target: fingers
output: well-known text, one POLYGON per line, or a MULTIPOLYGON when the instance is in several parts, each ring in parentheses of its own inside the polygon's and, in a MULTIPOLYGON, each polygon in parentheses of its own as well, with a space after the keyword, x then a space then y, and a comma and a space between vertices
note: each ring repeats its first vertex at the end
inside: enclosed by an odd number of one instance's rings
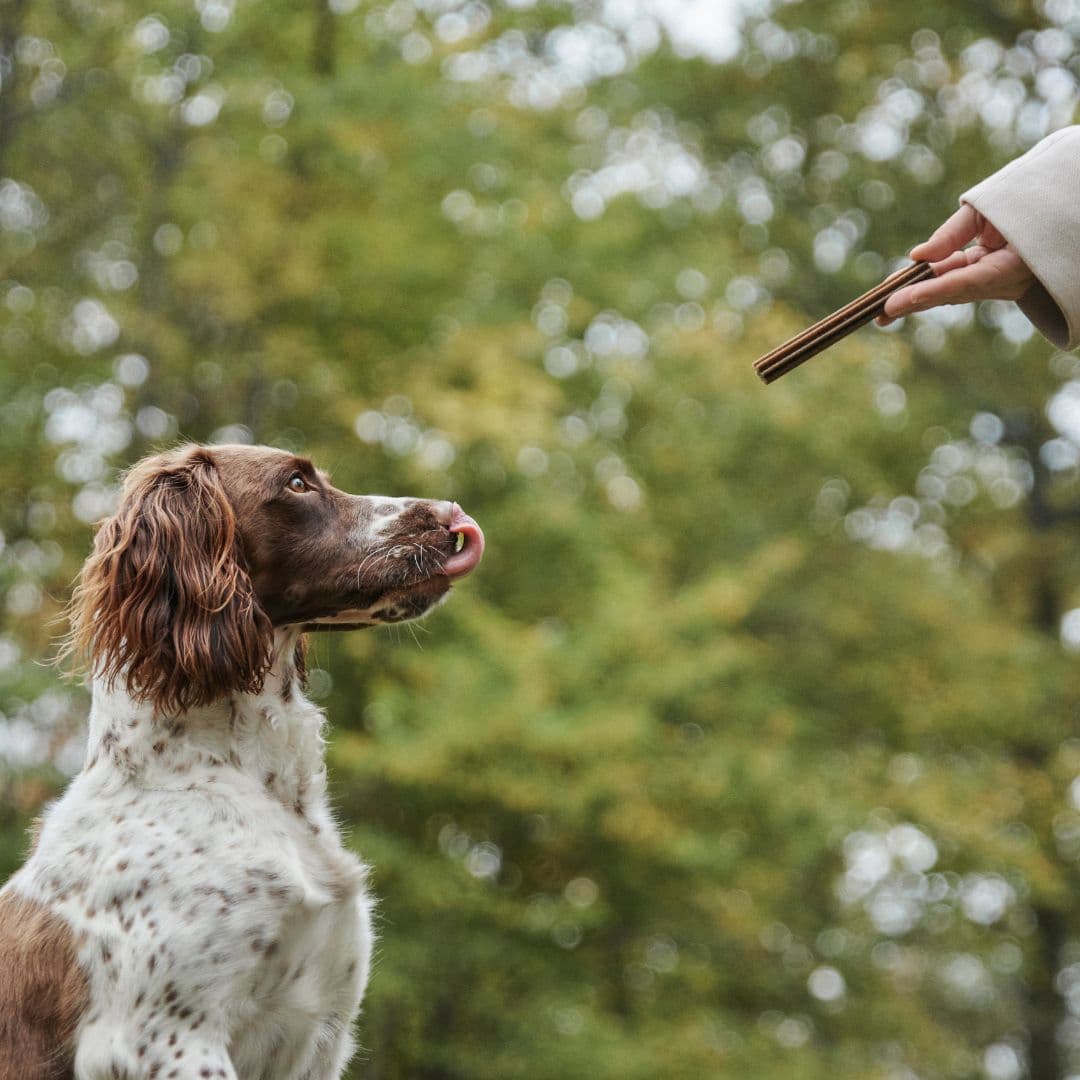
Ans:
POLYGON ((1011 248, 988 252, 980 247, 957 253, 935 268, 935 277, 897 291, 887 298, 884 309, 885 319, 883 326, 894 319, 944 304, 956 304, 988 299, 1016 300, 1031 288, 1035 280, 1027 266, 1011 248))
POLYGON ((931 262, 935 277, 899 290, 887 297, 878 325, 886 326, 897 318, 944 304, 957 304, 986 299, 1018 300, 1035 282, 1034 276, 997 229, 971 206, 965 203, 925 241, 913 248, 909 254, 912 260, 931 262))
POLYGON ((931 286, 930 290, 920 289, 916 286, 911 286, 898 290, 887 298, 885 305, 885 317, 878 320, 880 325, 887 325, 892 319, 908 313, 911 305, 926 296, 942 295, 946 290, 951 290, 956 284, 954 277, 942 284, 942 278, 970 265, 988 253, 980 246, 973 246, 961 251, 955 251, 944 260, 931 264, 936 276, 923 284, 931 286))
POLYGON ((992 250, 1005 247, 1007 245, 1007 241, 991 222, 982 218, 982 227, 980 231, 979 238, 980 243, 985 247, 992 250))
POLYGON ((944 259, 954 252, 964 247, 979 235, 982 218, 969 204, 964 204, 932 234, 929 239, 913 248, 909 254, 913 260, 933 262, 944 259))
MULTIPOLYGON (((908 286, 893 293, 886 300, 884 307, 884 314, 877 317, 876 321, 879 326, 888 326, 894 319, 910 313, 909 306, 914 303, 916 297, 922 297, 923 293, 915 291, 916 286, 908 286)), ((969 265, 986 254, 986 250, 980 246, 973 246, 961 251, 955 251, 942 261, 931 263, 936 277, 926 284, 935 284, 942 276, 969 265)))
POLYGON ((936 277, 914 286, 899 290, 887 299, 884 312, 890 319, 904 316, 939 305, 966 302, 962 297, 965 292, 965 284, 970 288, 970 283, 963 281, 961 271, 953 271, 950 275, 943 277, 936 277))
POLYGON ((956 251, 943 260, 931 263, 936 278, 956 270, 971 265, 989 254, 989 250, 981 245, 975 244, 960 251, 956 251))

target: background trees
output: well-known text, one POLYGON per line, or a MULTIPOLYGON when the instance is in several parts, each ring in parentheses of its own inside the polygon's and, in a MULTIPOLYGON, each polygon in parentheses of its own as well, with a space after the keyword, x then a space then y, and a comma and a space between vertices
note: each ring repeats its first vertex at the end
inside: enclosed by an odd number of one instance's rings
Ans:
POLYGON ((949 212, 964 188, 1074 116, 1080 6, 1070 1, 929 4, 495 0, 163 1, 153 11, 124 2, 0 3, 0 507, 1 866, 18 865, 26 822, 79 764, 85 694, 44 666, 62 603, 123 464, 178 437, 262 441, 310 452, 346 488, 454 497, 483 523, 490 542, 483 569, 415 634, 358 634, 315 641, 312 691, 333 717, 332 780, 354 844, 373 865, 383 937, 353 1075, 379 1078, 1062 1077, 1080 1068, 1078 685, 1080 367, 1050 350, 1009 304, 929 313, 890 333, 867 330, 765 392, 749 369, 753 358, 875 281, 949 212))

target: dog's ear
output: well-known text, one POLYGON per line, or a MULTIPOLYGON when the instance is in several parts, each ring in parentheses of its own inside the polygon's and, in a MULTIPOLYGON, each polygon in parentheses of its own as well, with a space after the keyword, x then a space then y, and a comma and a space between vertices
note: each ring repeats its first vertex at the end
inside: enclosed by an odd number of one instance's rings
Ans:
POLYGON ((142 461, 127 475, 119 510, 101 526, 72 598, 69 651, 86 657, 93 674, 111 684, 121 683, 136 700, 151 702, 157 710, 170 715, 233 693, 259 691, 271 663, 272 623, 258 603, 241 549, 235 514, 218 477, 211 450, 189 447, 142 461))

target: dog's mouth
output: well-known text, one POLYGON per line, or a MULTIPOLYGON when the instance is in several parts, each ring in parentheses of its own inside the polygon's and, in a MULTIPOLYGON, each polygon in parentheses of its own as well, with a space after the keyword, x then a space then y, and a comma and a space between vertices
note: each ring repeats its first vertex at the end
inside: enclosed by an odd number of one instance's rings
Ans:
POLYGON ((386 582, 369 602, 366 597, 360 605, 311 620, 306 626, 307 630, 341 630, 405 622, 423 616, 445 598, 454 582, 469 574, 480 563, 485 547, 484 534, 477 522, 453 502, 446 512, 434 528, 412 537, 398 537, 385 558, 394 560, 384 571, 386 582))
POLYGON ((441 574, 451 580, 463 577, 478 565, 483 555, 485 544, 484 536, 480 526, 455 503, 452 506, 450 523, 446 525, 447 531, 455 537, 453 554, 442 563, 441 574))

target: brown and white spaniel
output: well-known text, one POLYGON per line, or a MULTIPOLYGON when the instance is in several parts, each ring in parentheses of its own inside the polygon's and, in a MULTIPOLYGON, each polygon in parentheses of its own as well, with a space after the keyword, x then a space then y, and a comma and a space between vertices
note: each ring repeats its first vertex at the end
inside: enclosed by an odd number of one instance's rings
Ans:
POLYGON ((345 494, 303 457, 267 447, 188 445, 141 461, 127 475, 119 510, 102 524, 73 598, 71 650, 85 656, 94 681, 84 769, 44 815, 30 858, 0 891, 0 1080, 203 1080, 329 1080, 340 1075, 353 1050, 351 1030, 368 977, 372 932, 364 865, 342 843, 327 801, 322 712, 302 694, 304 631, 362 627, 417 618, 432 608, 483 555, 483 532, 455 503, 345 494))

